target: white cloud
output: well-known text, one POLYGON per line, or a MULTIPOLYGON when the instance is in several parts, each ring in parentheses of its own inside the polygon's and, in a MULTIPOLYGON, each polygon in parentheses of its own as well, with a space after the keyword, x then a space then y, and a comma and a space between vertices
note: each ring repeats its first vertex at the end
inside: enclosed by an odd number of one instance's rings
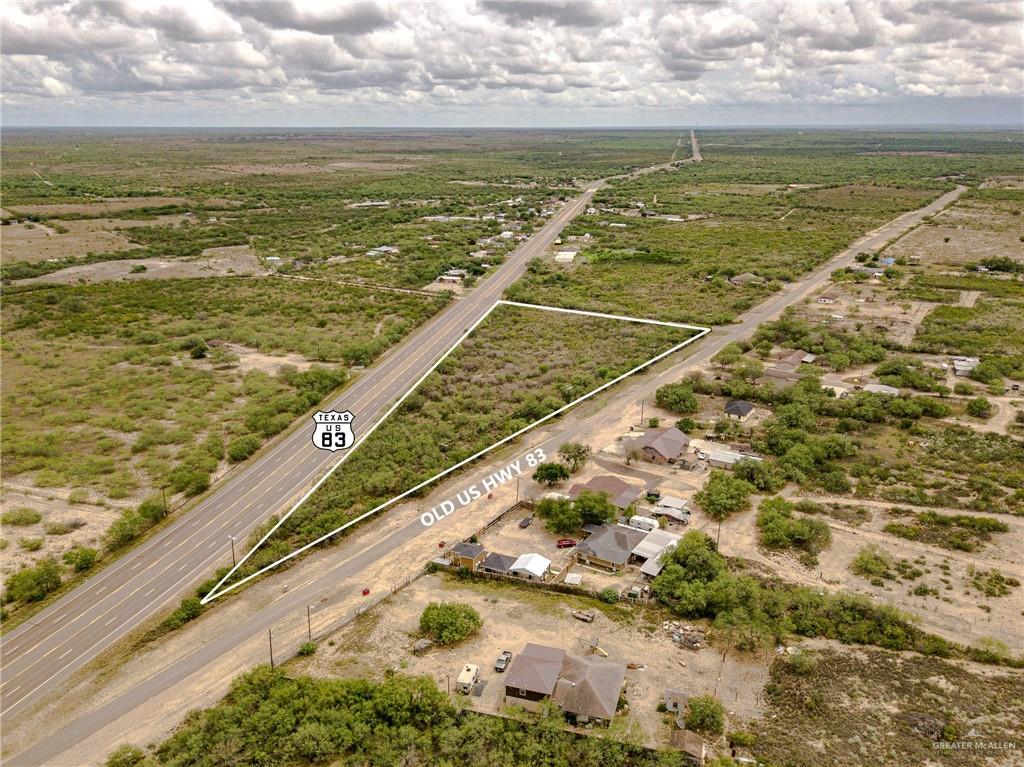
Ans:
POLYGON ((179 103, 182 114, 201 104, 245 104, 247 109, 295 104, 320 111, 394 107, 395 115, 474 114, 485 124, 500 115, 591 114, 596 108, 622 117, 690 109, 720 109, 838 105, 889 105, 915 98, 1018 100, 1022 91, 1022 6, 1017 0, 837 0, 829 2, 729 0, 680 4, 666 0, 616 4, 562 0, 450 0, 439 2, 361 2, 230 0, 130 0, 102 3, 65 0, 6 4, 2 11, 5 98, 18 114, 53 114, 57 105, 103 107, 115 116, 130 95, 133 115, 153 104, 179 103))

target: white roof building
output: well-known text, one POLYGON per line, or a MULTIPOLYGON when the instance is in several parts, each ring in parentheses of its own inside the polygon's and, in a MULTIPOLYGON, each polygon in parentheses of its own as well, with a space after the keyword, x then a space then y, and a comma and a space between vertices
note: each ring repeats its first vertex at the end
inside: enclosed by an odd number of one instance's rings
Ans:
POLYGON ((901 391, 897 388, 892 386, 881 384, 868 384, 863 388, 866 392, 882 394, 893 396, 898 396, 901 391))
POLYGON ((547 573, 552 561, 536 553, 528 553, 519 556, 509 569, 509 573, 532 579, 542 579, 547 573))
POLYGON ((641 573, 653 577, 660 573, 663 567, 663 555, 672 550, 677 546, 680 536, 660 529, 656 529, 649 532, 647 536, 632 550, 632 555, 646 560, 641 567, 641 573))

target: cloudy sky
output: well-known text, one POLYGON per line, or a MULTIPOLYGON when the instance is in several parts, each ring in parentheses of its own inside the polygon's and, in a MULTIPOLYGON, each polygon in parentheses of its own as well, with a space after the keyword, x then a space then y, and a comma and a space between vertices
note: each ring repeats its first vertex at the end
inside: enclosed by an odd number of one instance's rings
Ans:
POLYGON ((434 2, 343 2, 223 0, 134 0, 99 2, 8 2, 0 9, 3 115, 5 125, 256 126, 612 126, 826 124, 1023 124, 1024 4, 1019 0, 891 0, 667 2, 596 2, 561 0, 457 0, 434 2))

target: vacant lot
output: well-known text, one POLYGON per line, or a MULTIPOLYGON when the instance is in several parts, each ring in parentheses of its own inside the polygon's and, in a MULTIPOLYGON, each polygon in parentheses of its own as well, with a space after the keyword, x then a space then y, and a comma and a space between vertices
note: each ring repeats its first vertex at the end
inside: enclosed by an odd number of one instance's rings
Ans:
POLYGON ((338 472, 300 508, 238 573, 243 576, 273 561, 300 545, 332 530, 351 519, 526 426, 689 337, 691 331, 590 317, 582 317, 502 305, 413 392, 398 410, 369 437, 338 472))
MULTIPOLYGON (((282 430, 347 379, 345 365, 367 363, 443 306, 444 299, 271 279, 213 278, 202 280, 167 280, 8 290, 4 300, 3 473, 6 483, 46 489, 58 499, 73 491, 72 503, 59 514, 45 508, 41 526, 79 515, 93 537, 101 533, 106 517, 91 519, 86 506, 74 507, 73 500, 133 505, 150 495, 187 496, 199 493, 233 461, 246 458, 268 437, 282 430), (282 365, 298 357, 305 372, 282 365)), ((49 535, 33 557, 50 553, 49 535)))

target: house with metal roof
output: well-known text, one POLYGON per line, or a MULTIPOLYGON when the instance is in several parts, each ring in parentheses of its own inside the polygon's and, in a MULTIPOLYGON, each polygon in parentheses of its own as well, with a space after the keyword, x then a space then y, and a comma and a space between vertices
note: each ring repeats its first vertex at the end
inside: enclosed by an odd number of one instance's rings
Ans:
POLYGON ((641 573, 650 577, 654 577, 660 573, 664 565, 663 559, 665 555, 676 547, 681 536, 659 529, 650 531, 647 535, 632 551, 632 557, 643 561, 641 568, 641 573))
POLYGON ((532 580, 543 580, 549 569, 551 564, 551 560, 537 553, 527 553, 519 556, 512 564, 509 569, 509 573, 520 577, 532 580))

